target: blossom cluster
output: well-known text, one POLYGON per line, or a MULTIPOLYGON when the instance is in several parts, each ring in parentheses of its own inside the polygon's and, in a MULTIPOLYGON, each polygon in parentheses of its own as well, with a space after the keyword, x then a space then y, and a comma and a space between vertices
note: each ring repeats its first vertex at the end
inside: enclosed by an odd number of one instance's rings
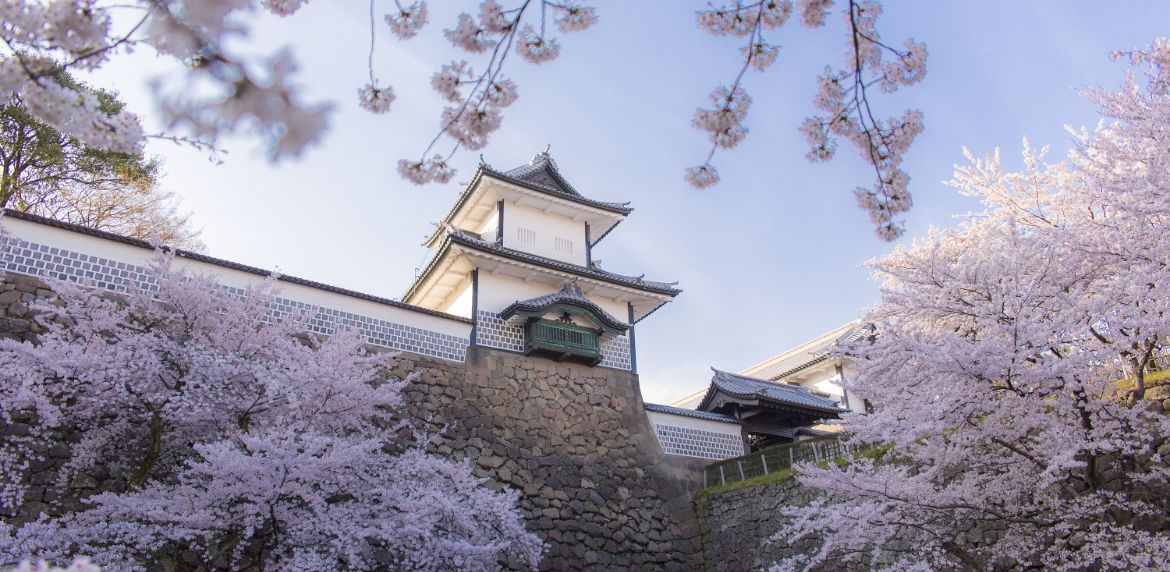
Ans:
POLYGON ((712 109, 698 108, 693 120, 694 126, 709 133, 711 142, 717 147, 730 148, 739 144, 747 134, 748 129, 744 123, 752 100, 742 89, 720 86, 711 93, 710 98, 712 109))
POLYGON ((904 227, 898 216, 910 209, 912 203, 908 188, 909 176, 900 166, 911 144, 924 127, 922 112, 908 109, 900 118, 874 119, 867 91, 868 86, 875 84, 886 94, 919 82, 924 78, 927 53, 924 45, 911 39, 904 41, 904 50, 897 50, 883 43, 876 25, 882 6, 874 1, 852 1, 844 16, 852 32, 847 46, 845 64, 840 72, 827 66, 818 80, 819 89, 813 104, 824 114, 806 120, 800 128, 810 148, 806 156, 810 161, 827 161, 833 157, 837 148, 836 138, 845 138, 856 148, 861 158, 873 168, 876 180, 870 188, 857 188, 854 192, 858 205, 869 214, 877 235, 884 240, 894 240, 903 234, 904 227))
POLYGON ((396 437, 404 427, 402 389, 412 380, 387 376, 393 354, 368 352, 356 332, 341 330, 326 338, 308 334, 310 314, 269 315, 276 292, 274 278, 240 291, 220 287, 211 276, 193 275, 175 268, 172 255, 162 253, 150 264, 148 285, 115 298, 65 282, 51 284, 59 299, 35 304, 42 331, 36 344, 0 339, 0 419, 35 419, 26 435, 0 442, 0 501, 7 510, 19 506, 28 467, 67 430, 81 433, 60 473, 64 483, 100 464, 129 489, 90 496, 83 510, 14 527, 0 522, 0 561, 59 561, 83 553, 108 570, 153 569, 163 549, 183 550, 209 569, 213 560, 237 570, 245 560, 273 570, 492 569, 501 557, 535 569, 544 544, 525 529, 516 507, 517 493, 488 490, 467 465, 432 456, 396 437))
POLYGON ((713 109, 698 108, 692 123, 696 128, 708 133, 712 148, 704 164, 686 169, 685 179, 696 188, 706 188, 718 182, 719 177, 711 161, 717 148, 731 148, 736 146, 747 136, 746 113, 751 100, 741 82, 746 70, 764 71, 776 61, 780 46, 768 43, 763 36, 764 30, 778 29, 787 21, 792 11, 791 0, 764 0, 748 3, 737 1, 733 3, 696 12, 697 23, 700 28, 716 36, 748 37, 747 44, 740 50, 744 60, 743 66, 731 87, 719 87, 710 94, 713 109))
MULTIPOLYGON (((248 129, 265 140, 273 160, 298 156, 305 148, 319 139, 327 124, 328 106, 302 104, 290 79, 297 66, 286 52, 267 57, 248 57, 226 47, 226 40, 247 34, 247 20, 237 16, 251 7, 251 3, 234 0, 173 0, 133 3, 115 8, 141 11, 140 22, 129 31, 115 31, 109 7, 92 0, 16 0, 0 5, 0 36, 12 51, 0 58, 0 93, 23 98, 33 116, 91 145, 132 153, 142 146, 146 134, 137 116, 125 111, 112 114, 102 112, 90 94, 55 83, 52 75, 60 69, 97 69, 113 56, 145 45, 190 65, 179 81, 153 81, 165 124, 203 142, 212 144, 222 134, 248 129)), ((268 0, 262 6, 283 17, 296 11, 305 0, 268 0)))
MULTIPOLYGON (((921 81, 925 74, 926 49, 922 43, 907 39, 901 51, 882 44, 876 25, 882 6, 873 0, 849 0, 844 15, 849 31, 843 72, 827 67, 818 80, 819 89, 814 103, 825 115, 805 119, 800 128, 810 146, 806 158, 812 161, 827 161, 833 158, 838 147, 837 138, 845 138, 856 147, 864 160, 873 166, 877 179, 872 188, 855 190, 858 205, 868 212, 878 235, 887 241, 896 238, 904 231, 896 217, 910 208, 909 177, 899 166, 907 149, 923 128, 921 112, 907 111, 900 119, 874 120, 866 89, 874 83, 885 93, 921 81)), ((746 2, 738 1, 697 12, 697 22, 701 29, 718 36, 747 37, 747 44, 741 48, 743 67, 728 92, 746 97, 742 81, 747 70, 763 71, 775 63, 780 48, 764 40, 764 30, 779 28, 787 21, 793 9, 791 2, 772 0, 746 2)), ((693 125, 709 135, 712 147, 704 164, 687 170, 686 179, 693 187, 704 188, 719 181, 711 161, 717 149, 734 147, 747 136, 746 112, 719 114, 721 105, 717 102, 715 109, 698 108, 693 125)), ((804 26, 823 27, 833 4, 833 0, 800 0, 796 8, 804 26)))
MULTIPOLYGON (((516 8, 505 8, 496 0, 484 0, 480 5, 478 14, 460 13, 453 28, 445 29, 443 34, 452 45, 471 54, 491 53, 478 75, 470 63, 462 59, 445 65, 432 76, 431 84, 440 97, 453 104, 444 108, 440 118, 439 132, 455 142, 448 156, 431 153, 440 138, 435 138, 422 153, 422 159, 398 161, 398 172, 408 181, 420 185, 433 182, 447 182, 455 173, 447 161, 460 148, 478 150, 486 146, 491 136, 502 124, 502 111, 518 98, 516 83, 501 74, 509 48, 527 62, 539 64, 554 60, 560 53, 560 41, 547 32, 546 16, 552 13, 552 22, 562 33, 587 29, 597 22, 595 8, 574 3, 564 3, 540 0, 538 23, 526 22, 525 17, 537 10, 531 2, 521 2, 516 8)), ((425 21, 425 2, 420 2, 409 9, 413 15, 421 10, 424 16, 401 37, 412 37, 425 21)))
POLYGON ((1127 56, 1132 66, 1136 67, 1143 64, 1148 64, 1147 76, 1150 90, 1156 93, 1165 94, 1170 92, 1170 39, 1159 37, 1154 40, 1152 44, 1143 49, 1138 49, 1127 51, 1114 51, 1109 56, 1115 61, 1127 56))
MULTIPOLYGON (((1007 171, 998 153, 957 169, 951 185, 983 202, 985 211, 970 216, 960 227, 937 231, 870 264, 882 282, 882 301, 865 319, 876 325, 876 335, 839 349, 855 367, 848 390, 872 404, 872 413, 847 417, 846 429, 854 439, 890 446, 885 459, 856 458, 845 467, 801 467, 802 483, 826 491, 834 500, 784 510, 792 520, 777 536, 788 542, 819 542, 821 550, 777 564, 776 570, 815 569, 823 562, 887 569, 990 569, 1008 561, 1053 570, 1159 570, 1170 557, 1170 511, 1164 501, 1170 477, 1170 417, 1164 373, 1170 365, 1170 266, 1166 240, 1154 230, 1170 223, 1170 151, 1165 144, 1170 98, 1156 81, 1140 87, 1131 81, 1119 91, 1089 90, 1086 97, 1098 105, 1104 121, 1095 133, 1077 133, 1078 144, 1064 162, 1046 163, 1045 153, 1024 143, 1023 170, 1007 171)), ((1132 61, 1156 67, 1170 65, 1170 50, 1150 49, 1132 61)))

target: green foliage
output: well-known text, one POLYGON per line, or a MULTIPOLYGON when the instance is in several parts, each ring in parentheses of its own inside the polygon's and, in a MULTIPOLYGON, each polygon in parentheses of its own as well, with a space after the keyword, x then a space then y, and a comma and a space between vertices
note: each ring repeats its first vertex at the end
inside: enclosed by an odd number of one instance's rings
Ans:
MULTIPOLYGON (((139 238, 157 238, 166 243, 190 249, 201 249, 196 232, 191 229, 187 217, 177 214, 173 195, 156 189, 160 166, 157 159, 148 157, 142 152, 124 153, 88 146, 33 117, 19 96, 12 96, 0 108, 0 207, 39 215, 139 238)), ((58 71, 53 79, 66 87, 93 95, 99 101, 99 110, 112 115, 126 107, 115 92, 94 88, 77 81, 63 71, 58 71)))
POLYGON ((725 484, 710 486, 700 491, 699 496, 715 495, 741 489, 764 485, 770 483, 789 480, 800 474, 796 469, 788 468, 747 479, 729 482, 725 484))

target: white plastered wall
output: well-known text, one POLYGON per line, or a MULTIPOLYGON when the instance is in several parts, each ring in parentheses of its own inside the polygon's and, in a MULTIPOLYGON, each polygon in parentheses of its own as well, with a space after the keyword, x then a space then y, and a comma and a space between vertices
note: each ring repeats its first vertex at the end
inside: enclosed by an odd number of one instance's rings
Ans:
POLYGON ((495 313, 499 313, 509 305, 519 300, 524 300, 546 295, 557 291, 561 288, 538 282, 526 282, 520 279, 501 274, 494 274, 481 270, 479 274, 479 291, 478 310, 495 313))
POLYGON ((475 232, 481 235, 485 240, 494 241, 496 237, 498 224, 498 209, 487 217, 486 221, 477 229, 471 229, 475 232))
POLYGON ((506 202, 504 209, 504 222, 503 245, 508 248, 582 266, 586 266, 586 254, 584 221, 575 221, 568 217, 549 213, 513 202, 506 202), (534 242, 530 244, 519 241, 519 229, 531 231, 534 242), (567 240, 572 246, 572 253, 557 250, 557 238, 567 240))
POLYGON ((471 281, 467 280, 461 291, 455 296, 447 308, 442 309, 445 313, 468 318, 472 318, 473 295, 474 291, 471 281))
POLYGON ((715 421, 686 416, 647 410, 647 416, 665 453, 670 454, 717 460, 739 456, 745 453, 742 435, 742 427, 738 424, 715 421))
MULTIPOLYGON (((538 282, 528 282, 511 276, 500 274, 493 274, 481 270, 479 274, 479 291, 478 310, 498 313, 514 302, 539 297, 559 291, 560 287, 538 282)), ((628 307, 626 303, 588 293, 584 293, 586 297, 620 322, 626 323, 628 319, 628 307)))
MULTIPOLYGON (((335 309, 354 314, 406 325, 451 336, 468 337, 470 332, 470 324, 450 319, 306 286, 278 281, 281 297, 316 306, 335 309)), ((154 255, 152 250, 54 227, 8 217, 0 218, 0 224, 14 237, 31 242, 129 264, 145 266, 154 255)), ((174 264, 198 273, 212 274, 222 285, 240 288, 264 281, 265 277, 208 263, 177 257, 174 264)))

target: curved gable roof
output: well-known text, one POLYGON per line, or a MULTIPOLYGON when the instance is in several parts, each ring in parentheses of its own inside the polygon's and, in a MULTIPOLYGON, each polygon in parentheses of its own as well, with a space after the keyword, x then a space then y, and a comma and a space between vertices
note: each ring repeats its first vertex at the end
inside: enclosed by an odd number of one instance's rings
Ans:
POLYGON ((514 302, 500 313, 501 318, 508 319, 515 315, 542 315, 551 309, 559 305, 575 306, 585 310, 595 318, 604 329, 620 333, 628 330, 628 325, 614 317, 586 297, 574 280, 565 284, 560 291, 527 300, 514 302))
POLYGON ((722 392, 735 398, 767 401, 806 408, 825 413, 837 414, 841 409, 836 402, 816 395, 807 389, 799 386, 756 379, 719 370, 712 368, 713 374, 711 385, 698 409, 706 409, 717 392, 722 392))

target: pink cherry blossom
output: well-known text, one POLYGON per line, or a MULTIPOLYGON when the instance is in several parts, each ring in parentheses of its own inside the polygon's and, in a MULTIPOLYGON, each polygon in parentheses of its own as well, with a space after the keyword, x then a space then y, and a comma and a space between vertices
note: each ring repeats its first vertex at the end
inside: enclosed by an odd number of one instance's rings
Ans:
POLYGON ((686 178, 689 183, 696 188, 701 189, 709 187, 713 185, 719 181, 719 176, 716 169, 708 163, 686 169, 686 178))
MULTIPOLYGON (((278 570, 399 569, 422 570, 493 570, 501 557, 530 569, 537 567, 544 544, 525 529, 516 506, 517 492, 489 490, 467 463, 438 458, 397 437, 409 424, 402 412, 402 389, 412 380, 387 376, 394 354, 366 351, 362 337, 339 326, 327 337, 308 333, 314 315, 274 311, 275 279, 242 288, 222 287, 213 276, 195 275, 173 268, 174 253, 161 253, 152 261, 143 284, 132 283, 117 298, 66 281, 51 284, 59 298, 35 303, 40 333, 36 344, 0 339, 0 418, 36 418, 27 435, 0 443, 0 502, 8 510, 21 503, 26 470, 64 430, 81 432, 60 475, 67 480, 99 463, 129 484, 126 491, 91 495, 80 511, 15 527, 0 522, 0 562, 59 560, 82 553, 111 570, 139 570, 163 567, 158 555, 172 549, 185 553, 203 568, 255 566, 278 570)), ((442 160, 436 157, 424 166, 430 177, 444 177, 442 160)))
POLYGON ((554 5, 555 14, 554 21, 560 31, 565 32, 570 32, 586 30, 596 24, 598 17, 595 8, 572 3, 564 3, 566 4, 554 5))
POLYGON ((460 89, 461 84, 471 78, 472 70, 466 61, 453 62, 444 65, 444 66, 432 76, 431 83, 433 89, 441 95, 447 101, 456 103, 464 99, 460 89))
POLYGON ((395 98, 393 91, 390 87, 378 87, 373 84, 368 84, 358 90, 361 107, 374 113, 380 114, 388 112, 392 103, 395 98))
POLYGON ((483 29, 492 34, 501 34, 506 32, 511 28, 512 20, 505 14, 503 9, 496 0, 484 0, 480 6, 480 21, 483 29))
POLYGON ((486 89, 485 98, 485 102, 498 108, 506 107, 510 105, 517 99, 518 95, 516 85, 510 79, 502 78, 492 83, 486 89))
POLYGON ((413 38, 427 22, 428 14, 426 0, 421 0, 405 7, 400 7, 396 13, 385 14, 385 21, 394 35, 404 40, 413 38))
MULTIPOLYGON (((1096 132, 1074 132, 1078 144, 1064 162, 1050 162, 1025 140, 1020 171, 1007 170, 998 152, 957 168, 951 186, 983 202, 983 211, 969 215, 959 228, 939 229, 870 263, 882 285, 881 301, 866 317, 874 334, 837 350, 855 364, 849 392, 868 401, 873 412, 846 417, 849 438, 891 447, 884 459, 853 458, 844 466, 800 466, 802 483, 826 495, 807 506, 782 509, 789 521, 776 539, 812 543, 815 549, 777 564, 773 570, 811 570, 824 565, 902 570, 989 569, 1014 561, 1049 570, 1158 570, 1170 559, 1169 510, 1164 501, 1170 468, 1165 452, 1170 434, 1162 376, 1170 350, 1169 257, 1164 233, 1153 231, 1170 223, 1170 150, 1165 143, 1170 99, 1160 88, 1160 67, 1170 65, 1170 50, 1151 49, 1131 59, 1135 66, 1149 64, 1150 83, 1136 84, 1136 68, 1121 90, 1090 89, 1084 95, 1100 107, 1103 122, 1096 132)), ((898 211, 908 207, 904 172, 892 168, 883 189, 859 190, 858 198, 870 211, 898 211)), ((877 218, 879 232, 898 233, 887 218, 877 218)), ((885 124, 883 130, 911 129, 885 124)))
POLYGON ((762 43, 754 43, 741 49, 741 53, 745 59, 745 61, 749 61, 750 67, 758 71, 763 71, 772 65, 775 61, 779 52, 779 47, 762 43))
POLYGON ((293 14, 309 1, 307 0, 264 0, 263 5, 269 11, 279 16, 285 17, 293 14))
POLYGON ((560 45, 556 39, 537 34, 531 26, 526 24, 521 28, 519 40, 515 49, 518 55, 531 63, 540 64, 554 59, 560 54, 560 45))
POLYGON ((800 14, 802 22, 806 27, 819 27, 824 25, 829 11, 832 8, 833 0, 797 0, 797 8, 800 14))
POLYGON ((489 31, 480 26, 469 14, 460 14, 456 27, 444 31, 444 35, 454 46, 472 53, 481 53, 492 47, 495 42, 488 36, 489 31))

